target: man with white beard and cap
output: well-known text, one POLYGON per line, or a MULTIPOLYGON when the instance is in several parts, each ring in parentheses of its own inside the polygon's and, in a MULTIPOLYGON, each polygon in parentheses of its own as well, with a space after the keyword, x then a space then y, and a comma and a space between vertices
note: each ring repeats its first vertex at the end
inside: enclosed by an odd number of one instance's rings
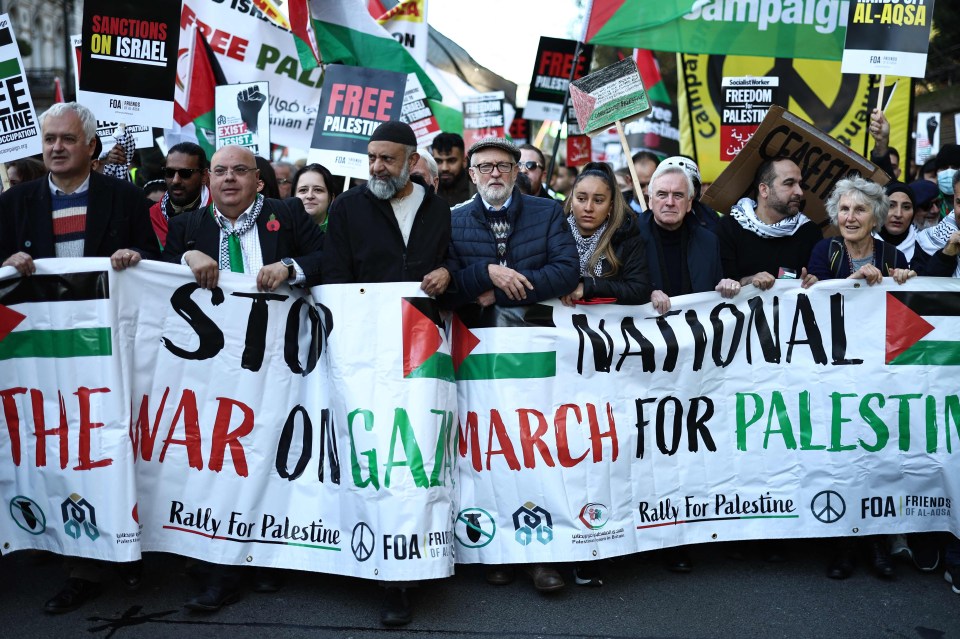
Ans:
POLYGON ((350 189, 334 200, 330 208, 328 229, 325 235, 322 269, 323 283, 363 283, 417 281, 426 293, 435 296, 445 292, 451 275, 444 264, 450 239, 450 210, 447 204, 425 185, 420 177, 409 175, 419 158, 416 148, 416 137, 409 125, 398 121, 381 123, 368 142, 369 179, 366 184, 350 189))

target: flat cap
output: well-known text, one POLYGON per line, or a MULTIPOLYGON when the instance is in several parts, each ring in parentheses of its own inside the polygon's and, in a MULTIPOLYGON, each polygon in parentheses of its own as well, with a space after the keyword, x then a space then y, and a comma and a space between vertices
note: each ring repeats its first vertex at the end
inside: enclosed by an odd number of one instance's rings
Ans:
POLYGON ((384 141, 402 144, 408 146, 417 146, 417 139, 413 130, 408 124, 398 121, 390 121, 380 124, 370 137, 370 142, 379 141, 384 141))
POLYGON ((468 152, 468 164, 474 153, 485 149, 492 148, 500 149, 512 155, 515 161, 519 162, 521 155, 519 148, 514 144, 505 138, 489 137, 476 142, 471 146, 468 152))

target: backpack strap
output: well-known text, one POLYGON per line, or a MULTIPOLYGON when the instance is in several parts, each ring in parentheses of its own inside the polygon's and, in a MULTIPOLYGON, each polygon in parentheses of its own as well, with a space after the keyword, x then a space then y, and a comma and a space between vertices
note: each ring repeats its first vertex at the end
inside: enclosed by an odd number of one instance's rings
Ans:
POLYGON ((848 267, 848 259, 846 250, 843 242, 838 237, 831 238, 828 253, 828 262, 829 268, 835 279, 842 279, 848 276, 844 272, 848 267))

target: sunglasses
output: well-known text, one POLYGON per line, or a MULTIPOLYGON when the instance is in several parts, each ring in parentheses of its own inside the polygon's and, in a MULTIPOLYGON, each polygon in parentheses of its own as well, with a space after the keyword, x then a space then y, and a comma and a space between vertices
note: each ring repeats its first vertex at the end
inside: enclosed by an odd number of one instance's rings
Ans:
POLYGON ((521 169, 526 168, 529 172, 537 168, 542 169, 543 165, 537 162, 533 161, 526 161, 524 162, 519 162, 518 165, 521 169))
POLYGON ((205 169, 197 169, 183 168, 177 169, 164 167, 163 172, 164 179, 173 179, 176 174, 183 180, 188 180, 196 173, 201 172, 205 169))

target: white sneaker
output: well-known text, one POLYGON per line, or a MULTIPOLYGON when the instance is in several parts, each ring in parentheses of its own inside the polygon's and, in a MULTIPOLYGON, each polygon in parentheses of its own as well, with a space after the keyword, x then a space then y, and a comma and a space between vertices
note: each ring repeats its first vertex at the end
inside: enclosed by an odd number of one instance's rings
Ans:
MULTIPOLYGON (((960 583, 955 582, 950 567, 944 572, 944 578, 947 583, 951 584, 952 590, 955 594, 960 594, 960 583)), ((953 570, 957 570, 957 567, 953 567, 952 566, 953 570)), ((960 571, 958 571, 958 576, 960 576, 960 571)))

